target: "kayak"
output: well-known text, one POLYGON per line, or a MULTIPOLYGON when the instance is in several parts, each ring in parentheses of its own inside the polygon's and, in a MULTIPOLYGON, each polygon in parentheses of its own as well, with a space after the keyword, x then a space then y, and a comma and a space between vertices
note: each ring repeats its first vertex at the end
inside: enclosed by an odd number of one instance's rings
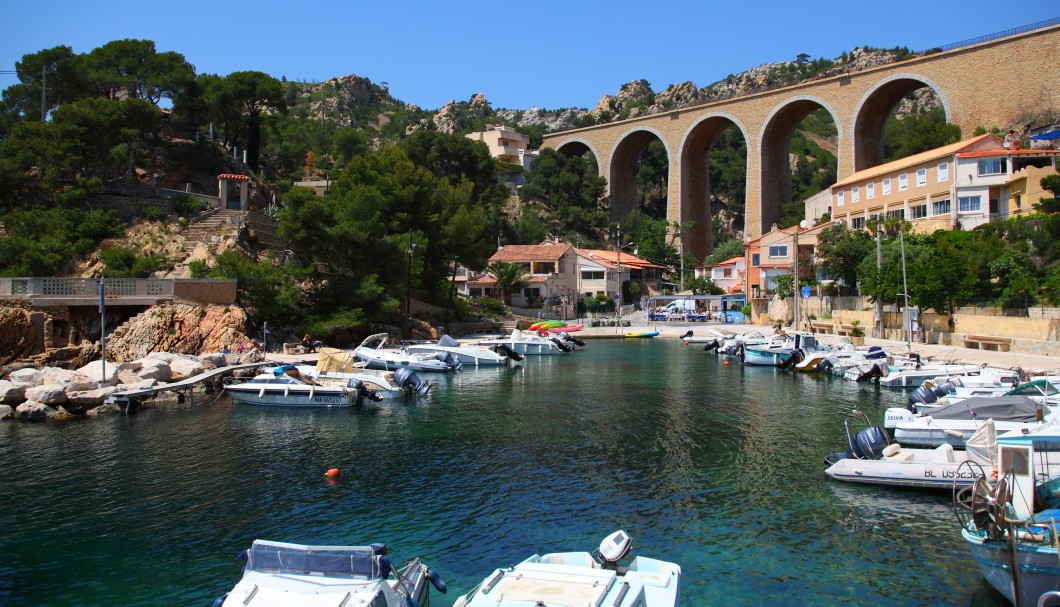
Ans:
POLYGON ((654 331, 650 332, 630 333, 625 333, 624 337, 629 338, 650 338, 659 335, 659 331, 654 331))
POLYGON ((542 321, 529 326, 527 330, 532 332, 535 331, 552 329, 552 328, 565 326, 565 323, 561 321, 542 321))
POLYGON ((583 329, 585 325, 562 325, 564 326, 553 327, 547 330, 551 333, 560 333, 565 332, 569 333, 579 331, 583 329))

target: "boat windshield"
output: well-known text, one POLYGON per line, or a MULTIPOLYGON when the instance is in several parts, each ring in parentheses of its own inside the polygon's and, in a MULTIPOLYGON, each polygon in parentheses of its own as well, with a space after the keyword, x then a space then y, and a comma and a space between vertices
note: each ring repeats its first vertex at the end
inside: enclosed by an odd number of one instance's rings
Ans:
POLYGON ((248 552, 246 570, 266 573, 282 573, 352 578, 369 580, 379 578, 379 570, 370 548, 353 548, 331 549, 324 547, 300 547, 277 545, 255 545, 248 552))

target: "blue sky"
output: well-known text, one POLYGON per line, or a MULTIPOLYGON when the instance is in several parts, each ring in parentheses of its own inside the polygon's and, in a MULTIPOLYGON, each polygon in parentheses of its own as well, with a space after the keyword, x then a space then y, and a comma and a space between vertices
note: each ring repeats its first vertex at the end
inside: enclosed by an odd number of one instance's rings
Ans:
MULTIPOLYGON (((626 82, 645 78, 656 92, 687 79, 701 87, 763 63, 793 59, 800 53, 831 59, 857 46, 929 48, 1060 17, 1057 0, 935 2, 902 0, 871 2, 825 0, 809 3, 773 0, 743 1, 686 0, 643 2, 581 0, 524 2, 438 1, 257 2, 188 0, 176 2, 54 0, 42 6, 26 2, 8 3, 0 23, 0 71, 11 71, 23 55, 64 44, 82 54, 113 40, 129 38, 154 40, 158 51, 179 51, 201 73, 225 74, 255 69, 279 78, 313 82, 351 73, 388 84, 393 97, 433 111, 450 100, 465 101, 481 91, 496 109, 594 107, 602 95, 613 94, 626 82)), ((13 74, 0 74, 0 90, 18 81, 13 74)))

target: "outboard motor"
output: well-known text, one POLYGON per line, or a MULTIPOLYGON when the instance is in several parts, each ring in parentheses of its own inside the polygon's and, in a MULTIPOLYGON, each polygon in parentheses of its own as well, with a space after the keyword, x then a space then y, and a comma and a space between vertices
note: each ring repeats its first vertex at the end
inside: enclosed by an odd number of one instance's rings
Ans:
POLYGON ((907 408, 899 407, 893 407, 886 409, 884 416, 884 428, 892 434, 898 423, 904 423, 913 421, 915 414, 907 408))
POLYGON ((357 379, 350 379, 347 383, 347 388, 354 391, 356 394, 356 403, 359 404, 365 399, 371 400, 377 402, 382 400, 382 396, 376 392, 368 389, 363 382, 357 379))
POLYGON ((587 344, 585 341, 572 336, 566 332, 561 332, 559 335, 566 341, 575 344, 576 346, 583 347, 587 344))
POLYGON ((781 370, 794 369, 796 365, 804 359, 804 355, 802 349, 794 349, 786 360, 782 361, 779 367, 781 370))
POLYGON ((504 355, 511 360, 518 361, 523 361, 524 356, 505 344, 498 344, 492 349, 496 352, 504 355))
POLYGON ((454 371, 460 371, 462 365, 451 352, 438 351, 435 356, 437 359, 445 363, 454 371))
POLYGON ((948 396, 952 393, 955 386, 952 382, 952 378, 933 387, 932 390, 935 395, 940 398, 948 396))
POLYGON ((556 344, 559 349, 564 352, 570 352, 574 350, 574 346, 569 344, 565 343, 557 337, 550 337, 549 340, 556 344))
POLYGON ((693 336, 693 331, 689 330, 684 334, 679 337, 682 339, 693 336))
POLYGON ((872 426, 860 431, 851 438, 849 433, 848 420, 843 421, 847 427, 848 447, 845 451, 833 453, 825 457, 825 462, 828 467, 841 459, 857 458, 862 459, 878 459, 882 456, 883 450, 888 446, 889 441, 885 430, 879 426, 872 426))
POLYGON ((394 371, 394 380, 396 384, 410 394, 414 391, 422 395, 426 395, 431 386, 429 382, 425 380, 421 380, 415 373, 407 367, 400 367, 394 371))
POLYGON ((374 543, 369 545, 376 559, 380 569, 380 577, 385 580, 393 570, 392 564, 387 554, 387 548, 385 544, 381 543, 374 543))
POLYGON ((814 367, 813 372, 824 372, 828 371, 834 367, 833 363, 829 359, 824 359, 814 367))
POLYGON ((704 351, 710 352, 712 351, 717 352, 720 345, 717 339, 707 342, 703 347, 704 351))
POLYGON ((937 402, 938 398, 932 386, 926 385, 921 385, 912 392, 909 397, 908 405, 911 410, 915 410, 915 404, 924 404, 928 405, 937 402))
POLYGON ((884 374, 878 363, 874 363, 871 369, 863 373, 856 378, 856 382, 861 383, 872 380, 877 385, 879 385, 879 380, 884 374))
POLYGON ((737 356, 741 363, 745 360, 745 344, 741 342, 738 347, 737 352, 737 356))

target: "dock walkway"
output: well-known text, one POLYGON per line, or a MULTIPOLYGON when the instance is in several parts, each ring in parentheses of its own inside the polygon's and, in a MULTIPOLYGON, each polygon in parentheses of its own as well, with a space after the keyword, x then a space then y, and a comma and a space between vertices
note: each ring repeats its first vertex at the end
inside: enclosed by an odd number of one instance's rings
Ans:
POLYGON ((237 370, 262 366, 275 363, 276 362, 259 361, 257 362, 228 365, 208 370, 203 373, 175 382, 144 388, 138 388, 116 392, 107 399, 108 403, 125 404, 133 402, 138 402, 162 392, 187 390, 199 383, 217 376, 237 370))

